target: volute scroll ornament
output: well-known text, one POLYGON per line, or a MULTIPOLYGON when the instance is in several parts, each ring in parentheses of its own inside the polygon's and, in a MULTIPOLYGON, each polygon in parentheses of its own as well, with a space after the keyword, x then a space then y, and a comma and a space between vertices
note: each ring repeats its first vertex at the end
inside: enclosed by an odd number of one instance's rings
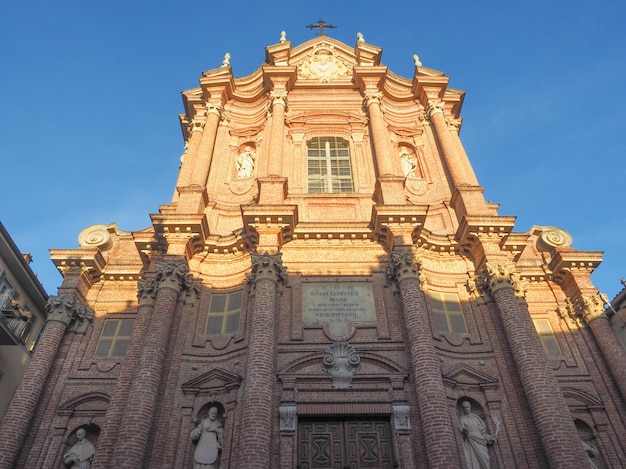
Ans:
POLYGON ((113 245, 113 241, 108 225, 98 224, 87 227, 81 231, 78 237, 79 245, 82 247, 97 247, 103 251, 110 249, 113 245))

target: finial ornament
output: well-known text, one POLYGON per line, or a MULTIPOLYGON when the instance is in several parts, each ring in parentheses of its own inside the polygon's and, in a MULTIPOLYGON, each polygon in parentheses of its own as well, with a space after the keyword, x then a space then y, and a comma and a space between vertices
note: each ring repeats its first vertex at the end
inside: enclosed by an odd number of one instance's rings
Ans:
POLYGON ((221 67, 229 67, 230 65, 230 59, 231 57, 230 53, 227 52, 224 56, 224 58, 221 67))
POLYGON ((357 42, 362 43, 366 42, 365 41, 363 34, 360 32, 358 32, 357 35, 357 42))
POLYGON ((413 57, 413 59, 415 67, 421 67, 422 65, 422 63, 419 58, 417 54, 414 54, 413 57))
POLYGON ((280 43, 282 43, 287 42, 286 35, 286 31, 281 31, 280 38, 280 43))

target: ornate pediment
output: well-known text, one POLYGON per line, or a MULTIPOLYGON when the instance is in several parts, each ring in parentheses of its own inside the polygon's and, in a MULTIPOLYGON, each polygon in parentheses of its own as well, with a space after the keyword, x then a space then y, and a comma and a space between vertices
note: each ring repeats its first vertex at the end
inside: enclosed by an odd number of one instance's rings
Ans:
POLYGON ((243 378, 236 374, 220 368, 215 368, 183 384, 182 389, 185 394, 220 394, 228 392, 239 387, 243 378))
POLYGON ((499 386, 499 380, 495 377, 464 364, 457 364, 444 372, 443 377, 445 384, 453 388, 457 387, 466 388, 495 388, 499 386))
POLYGON ((58 411, 59 415, 91 416, 100 415, 105 415, 110 401, 110 397, 107 393, 99 392, 90 392, 92 393, 83 394, 68 400, 59 406, 58 411))

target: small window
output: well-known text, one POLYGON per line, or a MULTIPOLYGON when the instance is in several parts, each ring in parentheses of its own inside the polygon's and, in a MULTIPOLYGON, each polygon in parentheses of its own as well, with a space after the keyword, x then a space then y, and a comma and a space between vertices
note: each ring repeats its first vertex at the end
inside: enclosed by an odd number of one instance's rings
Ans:
POLYGON ((345 139, 337 137, 317 137, 307 141, 307 169, 308 193, 342 193, 354 191, 352 178, 350 156, 348 143, 345 139))
POLYGON ((441 332, 467 333, 467 328, 458 295, 451 293, 432 292, 428 294, 430 301, 436 329, 441 332))
POLYGON ((95 353, 95 357, 122 357, 125 355, 131 336, 134 324, 134 319, 109 319, 105 321, 95 353))
POLYGON ((210 299, 209 310, 207 319, 206 330, 206 335, 218 335, 235 333, 238 329, 242 303, 243 292, 241 290, 235 292, 223 294, 212 294, 210 299))
POLYGON ((544 349, 549 357, 559 358, 563 356, 557 339, 553 330, 549 319, 532 319, 544 349))

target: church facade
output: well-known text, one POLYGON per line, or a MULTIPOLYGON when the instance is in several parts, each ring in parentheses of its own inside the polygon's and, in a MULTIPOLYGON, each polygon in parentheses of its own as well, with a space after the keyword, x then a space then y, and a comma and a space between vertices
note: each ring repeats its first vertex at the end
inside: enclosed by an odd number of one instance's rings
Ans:
POLYGON ((464 92, 448 87, 449 77, 416 61, 414 77, 400 77, 381 64, 382 50, 359 38, 353 47, 323 35, 293 48, 283 35, 279 43, 266 47, 266 62, 249 76, 234 78, 227 54, 221 67, 202 73, 198 87, 183 92, 184 112, 180 117, 186 144, 172 202, 161 206, 147 229, 126 233, 113 224, 88 227, 80 235, 78 249, 52 250, 52 259, 65 277, 58 294, 48 302, 48 323, 33 360, 0 427, 0 434, 16 436, 0 443, 0 467, 72 467, 71 451, 86 438, 96 449, 87 463, 93 468, 399 468, 626 467, 626 356, 604 312, 604 302, 589 277, 601 261, 601 253, 577 251, 562 228, 534 226, 529 232, 514 231, 515 217, 499 215, 497 205, 486 201, 459 137, 464 92))

